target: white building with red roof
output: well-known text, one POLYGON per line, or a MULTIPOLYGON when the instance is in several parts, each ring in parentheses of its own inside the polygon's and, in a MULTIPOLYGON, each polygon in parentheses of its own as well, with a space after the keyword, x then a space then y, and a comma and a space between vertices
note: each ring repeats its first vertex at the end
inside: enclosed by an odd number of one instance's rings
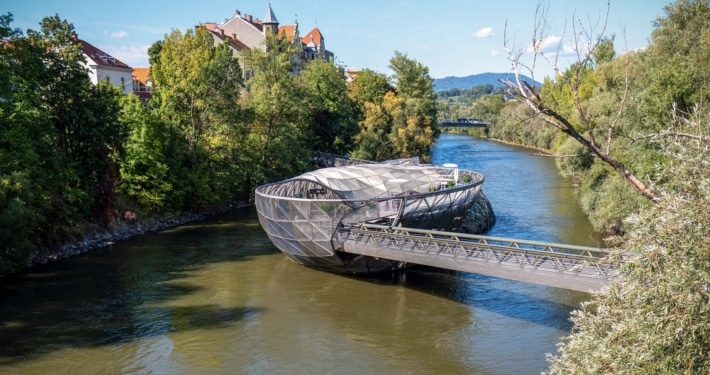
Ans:
POLYGON ((133 70, 131 67, 105 52, 89 43, 78 38, 77 34, 73 34, 74 39, 82 45, 83 53, 86 59, 85 66, 88 70, 89 77, 92 83, 96 85, 101 80, 105 80, 120 88, 124 94, 128 94, 134 91, 132 74, 133 70))

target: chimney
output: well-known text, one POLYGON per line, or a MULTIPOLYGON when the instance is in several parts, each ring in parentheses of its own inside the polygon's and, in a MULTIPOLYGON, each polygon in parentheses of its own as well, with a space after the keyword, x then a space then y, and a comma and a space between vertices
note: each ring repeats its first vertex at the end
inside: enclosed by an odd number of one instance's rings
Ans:
POLYGON ((235 13, 235 17, 240 17, 241 15, 240 11, 237 9, 236 9, 235 13))
POLYGON ((78 40, 78 34, 76 32, 72 32, 71 36, 74 41, 78 40))
POLYGON ((220 28, 219 30, 220 36, 224 36, 224 29, 220 28))
POLYGON ((246 14, 247 20, 248 22, 252 22, 252 15, 247 14, 247 16, 246 14))
POLYGON ((233 40, 236 40, 236 35, 237 34, 233 33, 232 32, 231 37, 233 40))

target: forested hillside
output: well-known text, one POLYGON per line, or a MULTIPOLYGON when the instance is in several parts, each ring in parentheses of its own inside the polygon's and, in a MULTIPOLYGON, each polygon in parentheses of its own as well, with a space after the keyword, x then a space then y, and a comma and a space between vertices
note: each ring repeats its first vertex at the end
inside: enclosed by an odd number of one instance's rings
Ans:
MULTIPOLYGON (((446 90, 457 89, 470 89, 477 86, 491 85, 494 89, 496 88, 505 86, 502 81, 514 79, 514 73, 482 73, 480 74, 475 74, 463 77, 447 77, 434 79, 434 88, 437 92, 446 90)), ((521 78, 525 79, 532 84, 533 83, 532 79, 522 74, 521 78)), ((539 86, 540 82, 535 82, 534 86, 539 86)))

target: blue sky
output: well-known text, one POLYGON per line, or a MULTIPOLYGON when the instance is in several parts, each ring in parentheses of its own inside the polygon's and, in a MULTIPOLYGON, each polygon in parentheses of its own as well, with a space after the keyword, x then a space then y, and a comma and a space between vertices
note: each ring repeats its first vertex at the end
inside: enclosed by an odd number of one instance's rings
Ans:
MULTIPOLYGON (((509 72, 511 66, 507 58, 504 42, 505 31, 516 49, 524 49, 531 40, 538 1, 532 0, 382 0, 378 1, 272 0, 271 5, 280 24, 293 24, 297 18, 302 36, 317 25, 325 38, 326 48, 334 52, 338 63, 349 68, 369 68, 389 75, 388 61, 397 50, 429 67, 431 77, 461 76, 489 72, 509 72)), ((0 0, 0 14, 13 13, 13 26, 22 30, 39 29, 39 22, 43 17, 56 14, 72 23, 80 37, 133 67, 148 67, 147 48, 173 29, 184 31, 204 22, 220 22, 234 15, 235 9, 263 20, 269 0, 218 0, 198 1, 174 0, 170 1, 148 0, 97 1, 59 0, 0 0)), ((605 35, 616 35, 617 52, 642 48, 648 45, 652 30, 652 21, 663 14, 663 7, 669 2, 661 0, 612 0, 605 35)), ((573 33, 572 20, 583 21, 586 25, 597 24, 594 35, 601 33, 601 23, 607 10, 607 0, 547 0, 542 3, 549 9, 549 40, 569 44, 573 33)), ((536 81, 553 74, 548 64, 538 64, 535 75, 536 81)), ((557 62, 563 68, 573 61, 574 55, 563 53, 557 62)))

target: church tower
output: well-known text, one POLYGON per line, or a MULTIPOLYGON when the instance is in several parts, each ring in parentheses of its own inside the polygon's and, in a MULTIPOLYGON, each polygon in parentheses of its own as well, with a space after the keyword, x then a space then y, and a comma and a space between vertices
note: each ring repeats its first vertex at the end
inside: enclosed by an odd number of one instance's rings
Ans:
POLYGON ((273 11, 271 7, 270 3, 269 3, 266 14, 262 23, 264 30, 264 34, 271 32, 275 34, 278 33, 278 28, 279 24, 273 11))

